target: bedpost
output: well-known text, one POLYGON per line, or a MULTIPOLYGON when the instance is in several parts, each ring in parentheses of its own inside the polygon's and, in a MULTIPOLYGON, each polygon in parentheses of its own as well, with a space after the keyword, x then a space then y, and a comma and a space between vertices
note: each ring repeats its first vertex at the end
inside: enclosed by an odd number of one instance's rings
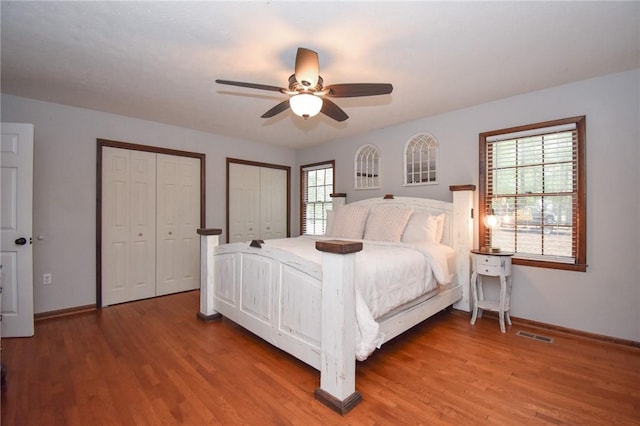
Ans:
POLYGON ((356 367, 355 348, 356 325, 355 312, 355 254, 363 249, 363 242, 332 240, 316 241, 316 249, 322 252, 322 297, 320 386, 315 392, 316 399, 335 411, 343 415, 349 411, 361 401, 361 394, 355 390, 355 371, 356 367))
POLYGON ((463 292, 462 299, 455 303, 453 307, 460 310, 470 312, 471 308, 470 301, 470 273, 471 267, 470 256, 470 252, 473 242, 473 218, 472 214, 473 204, 473 193, 475 190, 475 185, 453 185, 448 188, 453 192, 453 234, 452 239, 453 247, 456 253, 456 272, 458 283, 462 286, 463 292))
POLYGON ((201 263, 200 286, 200 310, 196 316, 201 320, 207 322, 220 319, 222 315, 214 310, 214 252, 215 248, 219 243, 219 236, 223 231, 220 229, 198 229, 197 232, 201 237, 201 263))
POLYGON ((337 210, 338 207, 343 206, 346 204, 346 193, 333 193, 329 195, 332 199, 332 207, 333 211, 337 210))

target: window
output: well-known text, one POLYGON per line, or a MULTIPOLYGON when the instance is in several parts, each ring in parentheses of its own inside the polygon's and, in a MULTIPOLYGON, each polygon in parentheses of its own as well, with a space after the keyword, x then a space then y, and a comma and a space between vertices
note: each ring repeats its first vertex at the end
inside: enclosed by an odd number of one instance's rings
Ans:
POLYGON ((417 185, 433 184, 437 183, 437 154, 438 142, 433 136, 426 134, 418 134, 409 140, 405 148, 405 169, 404 186, 417 185))
POLYGON ((586 173, 585 146, 586 118, 582 116, 483 133, 480 136, 480 167, 479 216, 481 245, 491 246, 515 253, 513 262, 517 264, 586 271, 586 173), (490 214, 497 216, 496 224, 489 229, 484 222, 484 217, 490 214))
POLYGON ((300 222, 301 226, 301 234, 323 235, 326 229, 327 211, 332 209, 332 200, 330 195, 333 191, 334 183, 334 173, 335 161, 319 163, 301 166, 300 170, 301 182, 300 189, 301 187, 301 218, 300 222))
POLYGON ((355 189, 375 189, 380 188, 380 157, 378 149, 372 145, 364 145, 356 151, 354 171, 355 169, 355 189))

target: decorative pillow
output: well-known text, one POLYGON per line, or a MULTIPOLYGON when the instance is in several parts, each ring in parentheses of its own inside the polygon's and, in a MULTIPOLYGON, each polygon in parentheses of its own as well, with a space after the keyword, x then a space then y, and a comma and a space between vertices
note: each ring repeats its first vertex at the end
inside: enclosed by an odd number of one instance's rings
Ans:
POLYGON ((362 239, 363 237, 365 224, 369 213, 369 209, 365 207, 346 206, 342 206, 333 213, 331 228, 328 231, 327 236, 339 238, 352 239, 362 239))
POLYGON ((434 216, 424 212, 416 212, 411 217, 408 222, 402 237, 402 242, 409 243, 432 242, 441 243, 444 232, 444 222, 445 214, 434 216))
POLYGON ((436 216, 432 216, 432 218, 436 221, 437 227, 436 233, 434 241, 439 244, 442 242, 444 231, 445 213, 436 216))
POLYGON ((326 221, 325 236, 327 236, 331 235, 333 223, 333 217, 334 213, 333 210, 327 210, 326 212, 327 218, 326 216, 326 221))
POLYGON ((393 207, 377 207, 371 212, 366 224, 364 239, 369 240, 396 242, 400 242, 404 230, 410 217, 413 213, 413 209, 404 209, 393 207))

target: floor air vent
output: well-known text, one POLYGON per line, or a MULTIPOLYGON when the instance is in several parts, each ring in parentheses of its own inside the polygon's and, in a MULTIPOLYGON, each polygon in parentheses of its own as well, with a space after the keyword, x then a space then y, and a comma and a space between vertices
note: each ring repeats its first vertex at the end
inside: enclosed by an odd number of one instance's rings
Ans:
POLYGON ((552 338, 545 336, 531 333, 522 331, 518 331, 516 334, 519 336, 524 337, 543 342, 548 343, 553 343, 553 338, 552 338))

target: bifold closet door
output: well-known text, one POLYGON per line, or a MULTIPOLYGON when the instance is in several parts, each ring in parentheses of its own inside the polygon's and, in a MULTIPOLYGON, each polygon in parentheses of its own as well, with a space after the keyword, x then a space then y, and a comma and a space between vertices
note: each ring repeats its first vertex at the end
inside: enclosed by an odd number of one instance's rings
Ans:
POLYGON ((229 168, 229 242, 243 242, 261 238, 260 221, 260 212, 261 206, 260 202, 261 192, 260 186, 261 168, 259 167, 234 163, 230 163, 229 168))
POLYGON ((267 239, 286 238, 287 198, 287 175, 286 170, 260 167, 260 221, 261 239, 267 239))
POLYGON ((155 221, 156 201, 156 159, 153 153, 108 147, 103 147, 102 156, 102 237, 101 245, 102 257, 102 300, 103 306, 156 296, 156 225, 155 221))
POLYGON ((287 171, 283 169, 257 166, 247 164, 229 163, 229 242, 243 242, 255 239, 264 239, 285 238, 287 229, 287 171))
POLYGON ((156 295, 162 295, 189 290, 198 289, 200 285, 200 240, 196 230, 200 227, 200 160, 196 158, 157 154, 157 274, 156 295))

